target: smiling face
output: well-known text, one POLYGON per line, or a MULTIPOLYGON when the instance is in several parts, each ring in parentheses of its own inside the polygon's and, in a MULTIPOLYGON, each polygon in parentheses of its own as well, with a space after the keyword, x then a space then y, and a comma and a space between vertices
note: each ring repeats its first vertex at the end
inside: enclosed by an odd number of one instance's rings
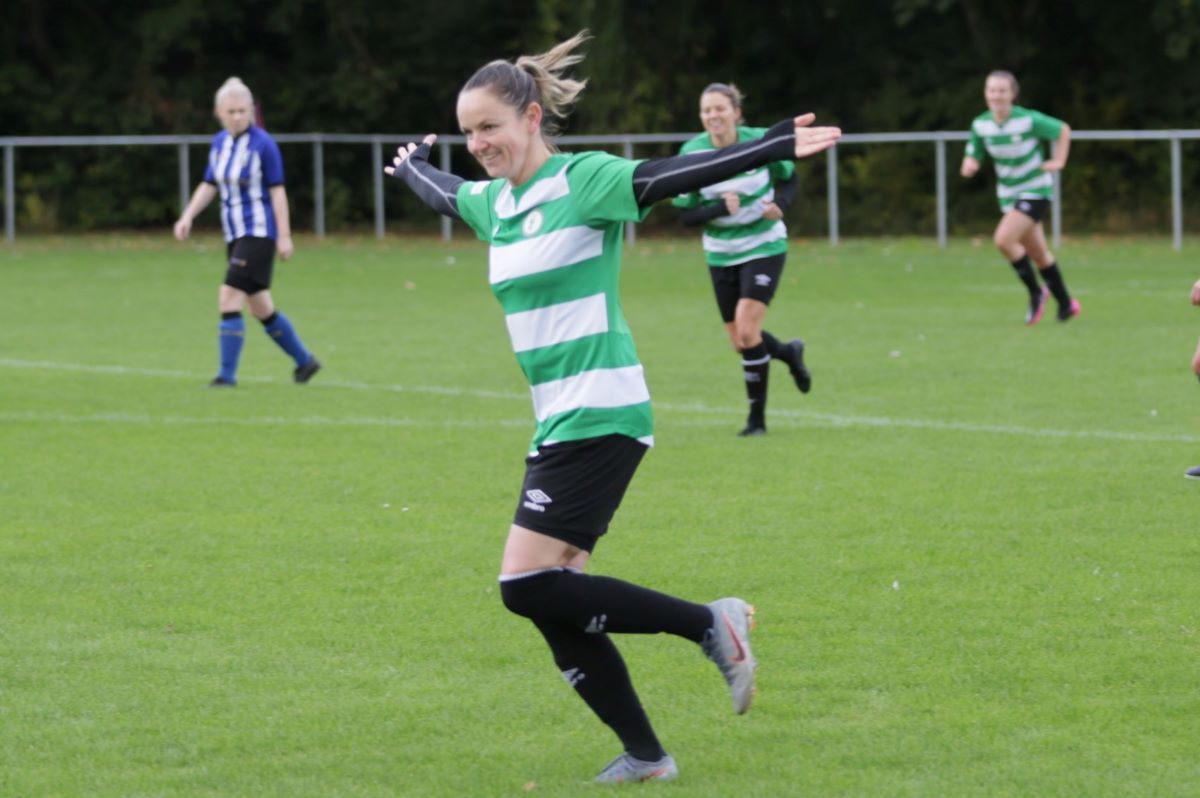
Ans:
POLYGON ((991 75, 986 79, 984 94, 986 103, 994 118, 999 121, 1007 119, 1011 114, 1016 95, 1012 81, 1008 77, 1000 75, 991 75))
POLYGON ((237 136, 246 131, 254 119, 254 111, 251 96, 243 92, 229 92, 217 104, 215 113, 223 128, 232 136, 237 136))
POLYGON ((520 185, 530 178, 551 154, 541 137, 542 108, 535 102, 530 103, 523 113, 503 101, 487 88, 477 88, 463 91, 458 98, 457 115, 460 128, 467 140, 467 148, 492 178, 507 178, 515 185, 520 185))
POLYGON ((737 135, 736 127, 742 116, 741 111, 726 94, 719 92, 709 92, 702 94, 700 102, 700 119, 715 146, 726 146, 735 143, 737 135))

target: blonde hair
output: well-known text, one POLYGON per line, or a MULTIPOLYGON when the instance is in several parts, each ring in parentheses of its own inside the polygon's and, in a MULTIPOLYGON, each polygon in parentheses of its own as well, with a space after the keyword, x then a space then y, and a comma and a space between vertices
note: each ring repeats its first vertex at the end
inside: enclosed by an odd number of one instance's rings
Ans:
POLYGON ((248 101, 253 105, 253 96, 248 86, 244 83, 240 77, 235 76, 231 76, 220 87, 215 94, 214 99, 214 107, 219 106, 223 99, 235 94, 244 94, 248 101))
POLYGON ((459 94, 482 88, 490 90, 495 96, 521 114, 535 101, 543 108, 542 134, 551 150, 555 149, 548 137, 556 134, 562 129, 559 120, 565 120, 587 83, 587 79, 577 80, 563 76, 566 70, 584 59, 583 55, 571 52, 591 37, 587 30, 582 30, 574 36, 539 55, 518 57, 514 62, 495 60, 478 69, 464 85, 459 94))

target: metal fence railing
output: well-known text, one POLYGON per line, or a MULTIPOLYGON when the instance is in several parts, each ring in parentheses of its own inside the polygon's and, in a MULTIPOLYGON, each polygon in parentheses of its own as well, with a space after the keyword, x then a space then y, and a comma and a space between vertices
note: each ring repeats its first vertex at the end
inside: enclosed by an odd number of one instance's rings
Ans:
MULTIPOLYGON (((5 237, 9 243, 16 239, 15 153, 20 148, 49 147, 144 146, 175 146, 178 153, 179 197, 181 210, 187 203, 194 184, 189 156, 189 146, 209 144, 210 135, 150 135, 142 136, 92 136, 0 137, 0 146, 3 150, 5 237)), ((827 230, 831 246, 839 242, 838 150, 847 146, 892 143, 932 144, 935 164, 936 232, 939 247, 947 244, 947 184, 946 143, 967 140, 968 134, 962 130, 920 133, 873 133, 844 135, 838 146, 826 152, 828 215, 827 230)), ((384 199, 384 149, 420 139, 420 135, 380 134, 272 134, 279 143, 307 143, 312 146, 313 172, 313 228, 317 236, 325 236, 324 144, 360 144, 372 147, 375 236, 383 238, 385 230, 384 199)), ((1126 131, 1073 131, 1071 140, 1167 142, 1170 162, 1170 200, 1174 249, 1181 250, 1183 241, 1182 140, 1200 140, 1200 130, 1126 131)), ((669 134, 569 135, 558 140, 565 145, 619 145, 624 156, 632 159, 636 145, 680 143, 693 137, 695 133, 673 133, 669 134)), ((1055 174, 1051 221, 1052 242, 1058 247, 1062 239, 1060 175, 1055 174)), ((438 136, 439 164, 448 170, 452 146, 466 143, 462 135, 438 136)), ((450 218, 442 217, 442 238, 450 241, 453 229, 450 218)), ((635 225, 626 227, 627 242, 635 243, 635 225)))

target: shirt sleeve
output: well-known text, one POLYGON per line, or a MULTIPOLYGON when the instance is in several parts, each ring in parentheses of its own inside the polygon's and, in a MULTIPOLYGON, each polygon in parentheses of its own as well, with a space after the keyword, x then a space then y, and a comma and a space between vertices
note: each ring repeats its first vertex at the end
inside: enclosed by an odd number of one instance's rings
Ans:
POLYGON ((975 131, 974 126, 972 126, 969 139, 965 151, 965 156, 973 158, 981 162, 986 160, 987 155, 982 137, 975 131))
POLYGON ((218 144, 220 133, 214 137, 206 162, 205 170, 202 181, 216 186, 217 182, 216 177, 213 171, 213 162, 215 158, 215 154, 218 150, 218 144))
POLYGON ((633 192, 633 173, 641 161, 630 160, 601 152, 589 152, 574 156, 568 168, 567 177, 573 204, 580 217, 588 224, 611 222, 642 221, 652 209, 639 207, 633 192))
POLYGON ((1033 133, 1038 138, 1046 140, 1052 140, 1056 139, 1061 135, 1063 124, 1061 120, 1036 111, 1031 111, 1031 115, 1033 120, 1033 133))
POLYGON ((468 181, 459 186, 456 197, 458 210, 462 218, 474 231, 480 240, 490 243, 492 239, 492 231, 495 224, 493 216, 493 192, 488 190, 492 181, 468 181))
POLYGON ((795 163, 792 161, 776 161, 769 165, 769 173, 773 182, 785 182, 791 179, 796 173, 795 163))
POLYGON ((281 154, 277 144, 270 136, 265 134, 265 140, 260 155, 264 184, 268 187, 284 185, 284 172, 281 154))

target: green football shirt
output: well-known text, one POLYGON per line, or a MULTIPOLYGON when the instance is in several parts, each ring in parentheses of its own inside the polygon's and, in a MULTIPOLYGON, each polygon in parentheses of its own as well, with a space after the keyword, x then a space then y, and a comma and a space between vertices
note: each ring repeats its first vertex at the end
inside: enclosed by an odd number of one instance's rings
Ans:
MULTIPOLYGON (((722 195, 732 191, 739 195, 741 206, 736 214, 717 217, 705 224, 702 241, 708 264, 715 267, 735 265, 762 258, 787 253, 787 228, 781 220, 770 220, 763 217, 765 204, 774 200, 774 185, 776 181, 789 179, 796 171, 793 161, 780 161, 753 169, 695 192, 676 197, 672 203, 678 207, 687 208, 725 204, 722 195)), ((717 149, 706 131, 684 143, 679 154, 717 149)), ((765 135, 767 128, 737 127, 737 143, 757 140, 765 135)))
POLYGON ((650 210, 639 208, 634 198, 632 180, 637 162, 598 152, 552 155, 527 183, 515 188, 507 179, 463 183, 457 194, 458 212, 483 241, 489 242, 489 282, 503 309, 514 353, 531 389, 536 428, 530 447, 619 433, 653 445, 653 427, 649 393, 618 295, 623 222, 643 220, 650 210))
POLYGON ((973 120, 965 154, 982 162, 991 156, 997 178, 997 195, 1001 211, 1007 213, 1020 198, 1048 199, 1052 197, 1053 177, 1040 169, 1044 161, 1044 141, 1057 139, 1062 130, 1062 121, 1031 109, 1013 106, 1011 117, 1002 125, 996 122, 990 111, 984 112, 973 120))

